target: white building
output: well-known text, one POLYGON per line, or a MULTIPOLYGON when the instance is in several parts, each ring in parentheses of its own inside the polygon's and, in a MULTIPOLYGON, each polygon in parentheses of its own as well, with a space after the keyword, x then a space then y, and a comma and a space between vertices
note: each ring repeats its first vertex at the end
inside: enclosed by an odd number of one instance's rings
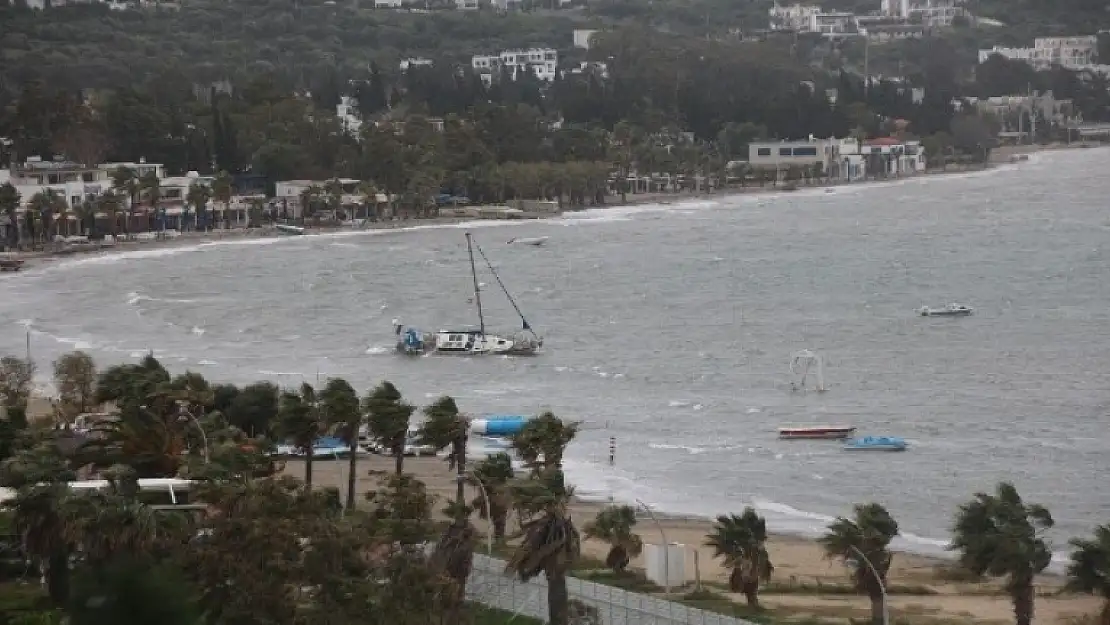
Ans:
POLYGON ((479 0, 455 0, 456 9, 461 10, 475 10, 479 9, 479 0))
POLYGON ((524 72, 530 72, 539 79, 550 82, 556 80, 558 67, 558 56, 556 50, 549 48, 532 48, 520 50, 506 50, 495 56, 485 55, 476 55, 472 57, 472 67, 487 85, 492 83, 494 75, 500 73, 503 68, 507 70, 511 79, 515 80, 524 72))
POLYGON ((401 8, 403 5, 403 0, 374 0, 373 6, 377 9, 380 8, 387 8, 392 9, 401 8))
POLYGON ((358 137, 362 125, 362 121, 359 113, 357 100, 349 96, 342 96, 339 103, 336 107, 336 116, 345 131, 358 137))
POLYGON ((1012 60, 1023 61, 1031 65, 1038 71, 1048 69, 1056 65, 1073 70, 1091 69, 1098 71, 1096 63, 1098 45, 1096 36, 1078 36, 1076 37, 1054 37, 1036 38, 1032 48, 1013 48, 997 47, 979 51, 979 63, 984 62, 993 55, 998 54, 1012 60))
POLYGON ((806 32, 809 26, 811 16, 821 13, 820 7, 800 4, 785 6, 780 6, 776 3, 769 11, 770 23, 771 30, 778 30, 806 32))
POLYGON ((595 34, 600 31, 593 29, 574 29, 572 37, 572 42, 574 47, 588 50, 591 44, 591 40, 595 34))
POLYGON ((128 167, 140 178, 152 172, 160 179, 164 178, 164 169, 161 164, 147 163, 108 163, 91 166, 61 160, 45 161, 39 157, 31 157, 23 164, 0 170, 0 184, 11 183, 21 195, 21 202, 26 205, 33 196, 43 191, 51 190, 59 194, 65 201, 68 208, 73 209, 85 201, 94 199, 102 193, 112 188, 112 172, 121 167, 128 167))
POLYGON ((757 142, 749 144, 749 165, 755 169, 783 171, 789 168, 805 168, 817 166, 826 177, 847 182, 864 179, 869 173, 876 175, 909 175, 923 172, 926 166, 925 155, 919 141, 904 141, 892 138, 880 138, 861 143, 855 139, 847 138, 816 139, 812 137, 806 140, 770 142, 757 142))
POLYGON ((895 17, 903 20, 916 22, 925 26, 936 27, 944 27, 951 26, 954 18, 966 12, 958 5, 960 0, 881 0, 880 13, 884 16, 895 17))
POLYGON ((810 15, 806 32, 817 33, 827 36, 832 36, 857 33, 858 29, 854 14, 845 12, 822 12, 810 15))
MULTIPOLYGON (((275 196, 273 204, 279 217, 283 215, 293 219, 298 219, 302 217, 304 208, 301 201, 301 194, 306 190, 314 186, 320 189, 321 194, 325 194, 329 180, 292 180, 290 181, 280 181, 275 184, 275 196)), ((341 206, 358 205, 362 204, 364 199, 359 192, 359 186, 362 181, 356 179, 340 178, 339 181, 342 189, 342 193, 340 202, 341 206)), ((380 193, 378 200, 382 202, 380 193)))
POLYGON ((399 65, 399 69, 401 72, 405 72, 414 67, 430 67, 434 65, 434 60, 421 57, 410 57, 400 61, 399 65))

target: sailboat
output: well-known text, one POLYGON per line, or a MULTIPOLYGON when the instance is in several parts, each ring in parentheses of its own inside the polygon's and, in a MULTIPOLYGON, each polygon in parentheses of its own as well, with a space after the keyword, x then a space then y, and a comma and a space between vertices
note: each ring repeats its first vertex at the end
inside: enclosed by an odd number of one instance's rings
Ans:
POLYGON ((475 329, 440 330, 432 335, 426 334, 415 328, 404 326, 394 318, 394 331, 398 338, 396 347, 399 352, 411 355, 428 353, 458 355, 536 355, 542 347, 544 339, 535 333, 487 257, 474 240, 471 233, 465 233, 473 284, 473 301, 476 305, 479 327, 475 329), (475 260, 475 249, 482 258, 522 322, 522 330, 511 337, 488 333, 481 297, 482 291, 477 276, 475 260))

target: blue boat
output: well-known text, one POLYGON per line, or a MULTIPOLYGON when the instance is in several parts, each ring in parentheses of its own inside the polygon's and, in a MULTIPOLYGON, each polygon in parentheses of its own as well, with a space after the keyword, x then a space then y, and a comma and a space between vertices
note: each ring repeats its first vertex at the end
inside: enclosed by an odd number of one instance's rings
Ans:
POLYGON ((844 449, 850 451, 902 451, 906 450, 908 446, 904 439, 898 437, 880 436, 866 436, 847 440, 844 444, 844 449))

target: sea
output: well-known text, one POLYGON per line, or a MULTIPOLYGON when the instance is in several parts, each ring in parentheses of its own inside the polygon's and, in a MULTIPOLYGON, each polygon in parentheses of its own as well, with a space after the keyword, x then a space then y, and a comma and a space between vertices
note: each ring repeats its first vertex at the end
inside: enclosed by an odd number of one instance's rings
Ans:
MULTIPOLYGON (((957 506, 1002 480, 1013 481, 1027 500, 1047 505, 1058 523, 1049 535, 1061 559, 1068 540, 1110 520, 1108 405, 1110 394, 1110 149, 1039 152, 1028 161, 983 171, 792 192, 736 195, 576 212, 547 220, 433 225, 297 237, 229 240, 68 258, 0 276, 0 353, 23 356, 28 332, 41 383, 48 384, 51 361, 71 349, 85 350, 103 365, 134 361, 150 350, 173 371, 194 370, 213 380, 244 384, 261 379, 289 386, 341 375, 362 390, 389 379, 419 406, 449 394, 470 414, 532 414, 547 410, 583 424, 565 459, 568 476, 583 497, 645 503, 664 513, 711 516, 756 507, 775 531, 813 536, 857 503, 881 502, 900 522, 899 549, 943 555, 957 506), (477 322, 464 231, 470 231, 545 344, 539 357, 406 357, 394 354, 393 320, 428 330, 477 322), (848 453, 831 441, 779 441, 779 426, 854 425, 861 434, 903 436, 911 447, 904 453, 848 453), (792 390, 791 355, 809 349, 823 359, 826 392, 792 390), (951 302, 973 306, 974 316, 925 319, 915 310, 951 302), (506 244, 512 237, 551 237, 542 247, 506 244), (616 443, 615 463, 608 462, 610 439, 616 443)), ((487 327, 512 334, 522 323, 478 255, 487 327)))

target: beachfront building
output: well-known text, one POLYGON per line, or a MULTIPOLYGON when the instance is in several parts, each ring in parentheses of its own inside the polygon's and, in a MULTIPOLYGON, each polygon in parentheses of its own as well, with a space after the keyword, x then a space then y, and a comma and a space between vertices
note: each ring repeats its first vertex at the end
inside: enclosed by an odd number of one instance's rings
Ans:
POLYGON ((860 146, 860 152, 867 163, 867 170, 876 176, 884 177, 912 175, 925 172, 927 163, 920 141, 912 140, 904 140, 892 137, 884 137, 864 141, 860 146))
POLYGON ((66 203, 68 209, 72 210, 86 201, 94 199, 104 191, 111 188, 112 183, 109 171, 97 166, 89 166, 65 160, 44 160, 39 157, 31 157, 21 164, 13 164, 10 168, 0 170, 0 184, 11 183, 21 196, 22 205, 26 205, 36 194, 49 190, 56 192, 66 203))
MULTIPOLYGON (((326 201, 326 190, 329 180, 291 180, 276 182, 275 187, 275 194, 271 204, 273 213, 277 218, 285 220, 300 220, 305 218, 304 196, 309 189, 316 189, 321 195, 322 199, 326 201)), ((316 211, 310 216, 325 220, 350 219, 354 217, 363 218, 367 200, 360 191, 361 181, 356 179, 339 178, 342 191, 340 206, 343 216, 329 209, 316 211)), ((389 203, 389 196, 379 192, 373 200, 376 208, 380 209, 389 203)))
POLYGON ((755 170, 774 170, 784 175, 791 171, 810 172, 836 181, 849 182, 861 180, 871 176, 894 176, 909 175, 924 172, 926 164, 924 152, 919 141, 890 138, 880 138, 861 142, 852 138, 819 139, 811 137, 805 140, 769 142, 754 142, 749 145, 748 165, 755 170))

